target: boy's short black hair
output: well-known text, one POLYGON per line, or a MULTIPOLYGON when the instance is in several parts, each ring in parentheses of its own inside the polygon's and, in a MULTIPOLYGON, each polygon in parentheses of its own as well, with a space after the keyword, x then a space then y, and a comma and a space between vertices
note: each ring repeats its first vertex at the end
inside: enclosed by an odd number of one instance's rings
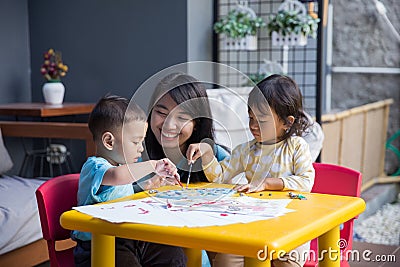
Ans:
POLYGON ((114 95, 106 95, 99 100, 90 114, 88 124, 90 130, 92 134, 94 141, 101 137, 103 133, 107 131, 114 132, 122 128, 123 124, 127 122, 136 121, 141 121, 145 122, 147 118, 145 112, 137 104, 133 102, 129 103, 129 100, 123 97, 118 96, 114 95))

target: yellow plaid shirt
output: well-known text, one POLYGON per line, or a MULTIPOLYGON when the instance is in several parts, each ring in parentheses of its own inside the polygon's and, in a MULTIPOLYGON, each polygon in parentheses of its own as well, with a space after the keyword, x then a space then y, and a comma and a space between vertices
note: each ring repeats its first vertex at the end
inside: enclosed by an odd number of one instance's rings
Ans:
POLYGON ((275 144, 271 145, 266 145, 259 143, 255 140, 244 143, 234 148, 232 155, 219 162, 215 159, 208 164, 203 166, 204 172, 210 182, 223 183, 231 183, 233 178, 238 174, 243 173, 248 182, 256 185, 262 182, 266 178, 274 177, 283 179, 284 185, 284 190, 293 190, 306 192, 310 192, 313 186, 315 173, 312 163, 312 158, 310 154, 308 145, 302 137, 294 136, 275 144))

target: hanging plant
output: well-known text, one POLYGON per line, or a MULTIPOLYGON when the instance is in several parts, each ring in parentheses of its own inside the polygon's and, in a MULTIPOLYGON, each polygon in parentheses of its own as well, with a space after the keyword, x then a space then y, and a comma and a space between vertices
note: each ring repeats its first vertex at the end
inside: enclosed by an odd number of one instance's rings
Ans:
POLYGON ((224 34, 228 37, 237 39, 238 38, 243 38, 247 36, 254 36, 257 34, 257 30, 267 25, 261 17, 257 17, 253 18, 250 13, 247 13, 237 9, 233 9, 229 13, 214 24, 214 31, 218 34, 224 34))
POLYGON ((303 4, 295 0, 287 0, 280 5, 278 12, 274 15, 270 16, 267 26, 268 33, 272 37, 273 45, 306 45, 308 37, 316 38, 317 34, 318 24, 320 20, 319 18, 315 18, 306 13, 306 10, 303 4))
POLYGON ((214 24, 213 28, 216 33, 225 35, 224 45, 226 49, 245 50, 257 50, 257 31, 262 28, 266 26, 266 24, 262 18, 255 15, 253 10, 246 6, 239 5, 236 9, 230 11, 227 15, 223 17, 214 24))
POLYGON ((299 14, 299 12, 295 11, 279 10, 275 16, 271 16, 270 20, 267 25, 267 28, 270 35, 275 31, 280 33, 284 36, 288 35, 292 33, 298 34, 302 34, 306 37, 316 38, 319 20, 319 18, 314 18, 307 14, 308 15, 299 14))

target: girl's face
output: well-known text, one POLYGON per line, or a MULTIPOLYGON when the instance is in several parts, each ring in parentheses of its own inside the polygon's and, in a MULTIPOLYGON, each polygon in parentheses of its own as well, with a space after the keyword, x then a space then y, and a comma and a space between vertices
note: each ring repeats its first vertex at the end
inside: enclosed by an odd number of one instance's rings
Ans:
POLYGON ((163 148, 174 148, 179 147, 182 152, 185 152, 186 146, 186 142, 191 136, 193 132, 195 124, 194 125, 193 119, 190 115, 179 107, 169 94, 165 94, 155 105, 151 114, 150 123, 150 127, 156 138, 163 148))
POLYGON ((258 108, 253 106, 249 111, 249 127, 252 134, 257 141, 257 142, 261 142, 265 144, 273 144, 279 141, 279 137, 283 135, 286 129, 288 128, 275 112, 273 109, 269 109, 269 112, 261 112, 258 108))

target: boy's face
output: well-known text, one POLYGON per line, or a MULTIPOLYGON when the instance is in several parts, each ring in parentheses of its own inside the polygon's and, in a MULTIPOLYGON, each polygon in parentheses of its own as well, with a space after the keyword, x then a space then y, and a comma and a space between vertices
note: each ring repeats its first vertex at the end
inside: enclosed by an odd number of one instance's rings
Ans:
POLYGON ((119 164, 131 163, 136 162, 140 158, 143 151, 143 143, 147 129, 147 122, 139 121, 130 121, 132 122, 125 123, 123 127, 122 134, 120 132, 114 136, 115 140, 111 154, 113 161, 119 164))
POLYGON ((258 108, 253 106, 248 112, 249 114, 249 126, 250 130, 257 142, 261 142, 265 144, 272 144, 276 143, 278 138, 284 134, 286 128, 283 121, 279 118, 275 111, 271 109, 267 112, 261 112, 258 108))

